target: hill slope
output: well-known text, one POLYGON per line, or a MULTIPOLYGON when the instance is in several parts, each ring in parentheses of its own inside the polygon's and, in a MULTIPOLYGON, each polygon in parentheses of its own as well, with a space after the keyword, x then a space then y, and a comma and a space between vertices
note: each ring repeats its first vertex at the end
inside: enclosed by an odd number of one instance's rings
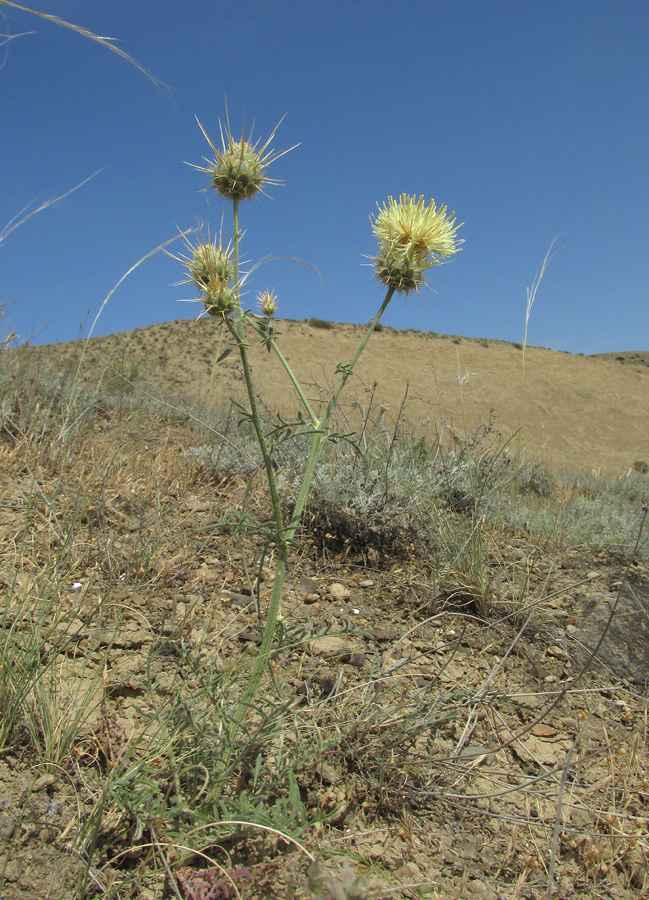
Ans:
MULTIPOLYGON (((396 417, 405 399, 404 417, 422 432, 441 433, 453 440, 492 421, 504 440, 511 440, 520 427, 521 380, 523 356, 519 346, 508 343, 385 328, 374 334, 357 371, 358 377, 349 384, 343 397, 346 412, 385 404, 396 417)), ((557 468, 618 474, 630 468, 636 460, 649 460, 649 372, 646 365, 626 365, 628 353, 588 357, 530 347, 526 350, 522 434, 527 457, 557 468)), ((227 336, 213 319, 176 321, 89 340, 87 358, 93 376, 113 377, 108 365, 129 376, 139 385, 172 402, 184 398, 219 405, 233 396, 243 400, 243 383, 234 352, 215 367, 214 361, 227 346, 227 336)), ((362 326, 336 324, 329 328, 315 327, 307 322, 278 321, 282 349, 300 379, 311 385, 312 398, 333 383, 336 364, 349 360, 363 332, 362 326)), ((254 343, 249 350, 261 396, 270 410, 290 415, 296 407, 294 392, 276 359, 254 343)), ((58 365, 81 350, 81 342, 31 348, 31 352, 58 365)))

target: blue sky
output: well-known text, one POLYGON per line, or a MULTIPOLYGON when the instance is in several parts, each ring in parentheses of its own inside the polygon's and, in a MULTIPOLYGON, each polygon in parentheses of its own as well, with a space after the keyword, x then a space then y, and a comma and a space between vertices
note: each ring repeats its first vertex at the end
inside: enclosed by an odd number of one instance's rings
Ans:
MULTIPOLYGON (((194 118, 217 140, 226 97, 233 133, 255 120, 253 137, 265 138, 285 113, 274 147, 300 146, 276 162, 269 174, 285 182, 242 210, 246 258, 289 255, 307 260, 321 272, 322 284, 309 270, 289 262, 267 263, 251 279, 249 303, 258 289, 275 288, 282 318, 369 322, 384 294, 363 263, 376 249, 368 218, 389 195, 420 194, 455 211, 465 243, 460 253, 430 275, 437 289, 393 300, 383 321, 396 327, 517 341, 522 340, 527 292, 554 237, 556 250, 539 289, 529 326, 529 344, 582 353, 649 349, 649 260, 647 210, 649 198, 649 66, 646 47, 649 24, 648 0, 404 0, 399 4, 382 0, 249 0, 245 5, 215 0, 40 0, 37 7, 111 38, 171 88, 162 91, 115 54, 65 29, 1 5, 0 33, 17 36, 5 43, 0 85, 0 229, 26 206, 65 192, 100 168, 94 180, 10 233, 0 248, 0 301, 11 302, 0 325, 36 342, 71 340, 85 333, 111 288, 138 259, 197 220, 230 234, 230 208, 206 188, 206 176, 188 166, 211 154, 194 118)), ((128 277, 105 306, 94 333, 103 334, 199 314, 200 307, 176 302, 192 295, 189 288, 171 286, 183 276, 179 265, 159 252, 128 277)))

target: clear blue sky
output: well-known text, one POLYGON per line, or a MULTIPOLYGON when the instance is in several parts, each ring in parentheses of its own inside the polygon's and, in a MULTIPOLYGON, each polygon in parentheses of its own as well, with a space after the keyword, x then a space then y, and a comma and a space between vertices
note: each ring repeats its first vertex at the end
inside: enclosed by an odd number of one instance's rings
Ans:
MULTIPOLYGON (((111 38, 171 87, 163 92, 115 54, 71 32, 1 5, 0 33, 22 35, 5 43, 0 80, 0 229, 26 205, 64 192, 100 168, 92 182, 11 232, 0 249, 0 301, 13 301, 0 324, 38 342, 70 340, 85 332, 112 286, 140 257, 198 219, 217 230, 223 213, 229 234, 231 209, 205 188, 207 178, 183 162, 199 163, 210 151, 194 119, 197 115, 216 142, 227 96, 233 132, 255 120, 254 136, 265 137, 286 112, 274 144, 278 150, 302 142, 268 173, 286 183, 243 209, 244 252, 253 261, 269 254, 305 258, 321 271, 322 285, 310 271, 288 262, 269 263, 257 271, 249 289, 276 288, 281 317, 368 322, 384 295, 362 263, 376 249, 368 218, 389 195, 419 194, 455 210, 465 242, 461 252, 431 273, 438 289, 394 300, 383 321, 397 327, 518 341, 522 340, 527 292, 554 237, 557 250, 538 292, 529 327, 529 344, 585 353, 649 349, 649 54, 649 2, 645 0, 405 0, 249 0, 244 4, 217 0, 40 0, 37 7, 111 38)), ((95 333, 104 334, 198 314, 201 307, 175 302, 192 294, 190 288, 170 286, 183 276, 178 264, 159 253, 128 278, 105 307, 95 333)))

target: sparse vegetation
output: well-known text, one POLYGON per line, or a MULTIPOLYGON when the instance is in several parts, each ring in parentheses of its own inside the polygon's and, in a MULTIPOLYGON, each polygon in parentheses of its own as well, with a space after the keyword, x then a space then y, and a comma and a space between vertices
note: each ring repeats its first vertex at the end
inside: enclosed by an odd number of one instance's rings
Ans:
POLYGON ((308 318, 308 325, 313 328, 326 330, 330 330, 334 328, 334 323, 328 320, 314 317, 308 318))
MULTIPOLYGON (((200 896, 201 886, 235 884, 243 897, 263 886, 320 897, 423 881, 429 834, 440 835, 439 805, 465 819, 474 795, 491 795, 500 813, 479 812, 479 829, 510 864, 504 869, 486 864, 482 875, 509 896, 534 839, 538 859, 549 851, 547 826, 526 811, 533 802, 556 808, 556 781, 523 755, 549 753, 560 764, 564 745, 578 738, 583 749, 568 808, 585 810, 598 837, 589 843, 578 816, 564 824, 563 840, 583 849, 559 857, 558 878, 570 878, 584 897, 611 872, 633 891, 643 859, 644 764, 643 699, 589 672, 587 693, 579 693, 578 667, 550 654, 571 638, 555 611, 578 618, 581 601, 587 610, 593 565, 601 572, 594 589, 613 603, 626 560, 635 557, 634 592, 645 591, 646 536, 634 547, 647 497, 647 478, 567 478, 522 464, 517 531, 510 525, 513 485, 511 465, 496 438, 485 429, 456 451, 423 439, 369 406, 362 443, 330 442, 317 469, 285 601, 289 614, 273 647, 274 678, 281 691, 265 686, 244 739, 228 749, 231 704, 252 669, 259 620, 248 585, 261 575, 261 604, 272 581, 254 519, 266 516, 267 502, 259 483, 245 484, 255 467, 255 442, 225 411, 220 423, 203 413, 204 424, 128 396, 76 392, 70 414, 70 386, 31 369, 30 354, 11 351, 2 356, 3 526, 17 537, 3 552, 2 681, 4 763, 0 758, 4 822, 28 823, 44 803, 55 835, 69 827, 65 839, 49 845, 46 858, 59 869, 64 897, 91 896, 98 885, 115 898, 137 883, 153 896, 164 896, 164 884, 175 884, 181 898, 200 896), (327 855, 345 829, 366 831, 365 814, 413 861, 415 877, 386 872, 362 836, 342 875, 327 855), (518 610, 534 608, 534 627, 527 637, 510 624, 511 594, 516 590, 518 610), (543 678, 554 676, 544 689, 526 667, 498 668, 505 654, 535 659, 543 678), (512 695, 530 690, 542 703, 511 713, 512 695), (498 772, 504 766, 518 785, 499 801, 498 772), (624 793, 613 796, 607 767, 615 756, 624 793), (324 856, 308 878, 316 833, 324 856), (500 814, 515 815, 518 840, 500 823, 500 814), (476 704, 487 713, 463 741, 476 704), (489 754, 479 768, 463 762, 482 747, 489 754), (518 582, 511 584, 510 547, 519 555, 518 582), (556 712, 544 712, 556 699, 556 685, 566 690, 556 712), (527 728, 516 740, 517 754, 498 748, 527 728), (558 735, 545 739, 537 718, 558 735)), ((306 447, 295 441, 278 445, 283 502, 290 508, 306 447)), ((41 825, 28 844, 10 837, 2 875, 6 895, 12 899, 16 862, 38 841, 41 825)), ((441 897, 454 882, 451 870, 437 885, 441 897)))

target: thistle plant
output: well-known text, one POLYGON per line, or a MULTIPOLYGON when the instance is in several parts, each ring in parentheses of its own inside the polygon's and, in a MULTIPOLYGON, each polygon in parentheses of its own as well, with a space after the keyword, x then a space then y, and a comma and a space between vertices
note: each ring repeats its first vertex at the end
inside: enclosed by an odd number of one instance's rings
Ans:
POLYGON ((241 303, 240 247, 242 236, 239 220, 241 200, 251 200, 267 186, 281 183, 268 177, 268 166, 289 151, 273 151, 271 145, 280 122, 267 141, 252 143, 252 129, 246 137, 245 123, 240 138, 233 137, 227 117, 226 126, 220 125, 221 147, 217 148, 199 123, 215 157, 195 168, 209 175, 211 188, 233 205, 233 239, 224 244, 222 227, 218 239, 200 237, 197 244, 186 241, 189 255, 177 257, 187 268, 186 282, 195 284, 206 313, 217 318, 228 332, 240 356, 249 405, 245 412, 253 428, 261 453, 272 507, 271 542, 276 548, 275 577, 258 655, 234 717, 231 738, 235 736, 272 654, 273 639, 281 613, 281 596, 289 557, 307 500, 322 444, 336 436, 331 425, 339 398, 374 330, 395 294, 416 291, 425 283, 427 271, 459 250, 458 227, 445 208, 404 194, 397 200, 391 198, 370 220, 378 245, 378 252, 372 259, 375 277, 387 287, 384 299, 350 360, 336 367, 338 378, 323 413, 317 415, 278 344, 274 323, 277 297, 273 291, 265 290, 258 295, 259 312, 246 311, 241 303), (269 435, 265 432, 252 379, 246 335, 250 331, 255 332, 269 351, 275 354, 298 395, 303 410, 291 427, 293 436, 310 435, 311 446, 295 504, 289 518, 285 521, 277 485, 269 435))

